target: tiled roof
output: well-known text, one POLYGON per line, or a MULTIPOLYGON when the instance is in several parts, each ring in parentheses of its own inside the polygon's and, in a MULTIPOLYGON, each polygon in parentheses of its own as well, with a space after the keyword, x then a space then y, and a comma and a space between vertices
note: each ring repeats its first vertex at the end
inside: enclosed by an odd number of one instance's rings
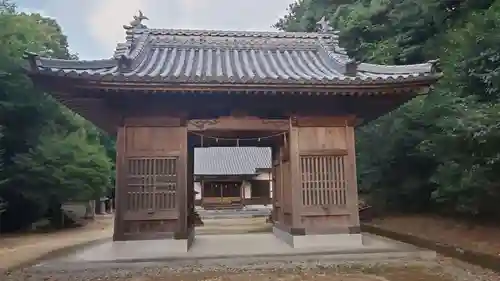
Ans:
POLYGON ((212 147, 208 148, 195 148, 194 159, 194 175, 254 175, 259 168, 271 168, 271 149, 262 147, 212 147))
POLYGON ((355 62, 347 56, 345 50, 339 47, 338 37, 336 33, 249 32, 231 31, 208 31, 136 28, 127 32, 127 41, 118 45, 113 58, 107 60, 87 61, 74 61, 47 59, 31 55, 31 65, 40 73, 106 81, 147 81, 162 83, 283 84, 313 84, 318 85, 372 83, 410 81, 433 78, 436 76, 434 64, 430 62, 416 65, 388 66, 355 62))

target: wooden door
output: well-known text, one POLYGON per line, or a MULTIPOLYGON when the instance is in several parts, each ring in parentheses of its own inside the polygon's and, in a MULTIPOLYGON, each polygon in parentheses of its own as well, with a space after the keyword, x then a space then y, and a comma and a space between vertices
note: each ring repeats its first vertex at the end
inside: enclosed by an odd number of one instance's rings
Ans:
POLYGON ((125 178, 121 200, 123 200, 123 214, 125 239, 129 240, 140 239, 155 239, 170 238, 181 229, 181 221, 185 215, 185 210, 187 197, 185 193, 186 183, 183 179, 186 168, 182 159, 185 155, 183 151, 185 147, 185 137, 182 133, 182 128, 168 127, 133 127, 127 129, 126 159, 123 168, 125 178))

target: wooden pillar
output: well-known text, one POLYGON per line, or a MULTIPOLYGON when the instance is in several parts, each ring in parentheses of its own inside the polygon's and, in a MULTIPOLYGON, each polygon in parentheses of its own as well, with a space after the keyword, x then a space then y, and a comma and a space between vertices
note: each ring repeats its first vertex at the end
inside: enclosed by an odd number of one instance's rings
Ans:
POLYGON ((294 234, 297 232, 304 232, 299 230, 301 227, 301 211, 302 207, 301 188, 301 178, 300 159, 299 136, 299 128, 295 127, 291 127, 289 133, 289 150, 290 171, 288 175, 290 177, 289 184, 290 182, 289 191, 287 191, 291 193, 291 206, 292 218, 291 233, 294 234))
POLYGON ((195 201, 194 178, 194 146, 188 142, 187 153, 188 158, 187 159, 187 189, 188 211, 187 209, 188 223, 187 227, 189 231, 194 228, 195 218, 194 216, 195 212, 195 201))
POLYGON ((347 200, 348 208, 350 215, 350 220, 351 232, 360 232, 359 206, 357 177, 356 164, 355 137, 355 131, 354 127, 350 126, 345 126, 347 147, 348 152, 347 156, 348 162, 348 189, 347 200))
POLYGON ((276 178, 278 182, 280 183, 276 185, 279 187, 279 199, 277 203, 278 203, 279 207, 277 214, 278 217, 277 220, 280 224, 284 226, 285 224, 285 208, 287 203, 285 199, 285 188, 289 188, 285 186, 285 178, 284 176, 285 170, 283 158, 285 157, 284 154, 286 153, 285 148, 286 147, 281 147, 278 152, 278 156, 277 165, 275 166, 277 169, 277 173, 276 178))
POLYGON ((200 205, 203 209, 204 207, 204 195, 205 185, 204 180, 201 180, 200 183, 201 190, 200 191, 200 197, 201 197, 200 201, 200 205))
POLYGON ((272 149, 272 165, 270 177, 270 181, 272 182, 272 189, 273 195, 271 199, 272 207, 271 218, 274 225, 277 222, 278 218, 278 210, 277 205, 278 199, 279 193, 278 195, 278 190, 276 178, 277 170, 275 164, 277 160, 278 150, 279 152, 279 147, 273 146, 272 149))
POLYGON ((116 174, 115 185, 115 194, 114 198, 115 202, 115 209, 114 226, 113 241, 120 241, 125 239, 124 236, 125 229, 124 228, 124 220, 123 216, 124 208, 124 203, 125 196, 124 192, 125 184, 125 175, 124 171, 125 159, 125 145, 126 127, 119 127, 117 131, 116 148, 115 170, 116 174))
POLYGON ((180 150, 179 154, 177 172, 178 172, 177 191, 176 196, 177 194, 177 209, 179 216, 178 221, 178 225, 177 230, 174 236, 175 239, 188 239, 189 235, 188 220, 188 164, 188 142, 187 127, 179 127, 180 131, 179 146, 180 150))
POLYGON ((245 181, 242 181, 240 187, 240 203, 241 207, 244 207, 245 205, 245 199, 246 195, 245 191, 245 187, 244 185, 245 181))

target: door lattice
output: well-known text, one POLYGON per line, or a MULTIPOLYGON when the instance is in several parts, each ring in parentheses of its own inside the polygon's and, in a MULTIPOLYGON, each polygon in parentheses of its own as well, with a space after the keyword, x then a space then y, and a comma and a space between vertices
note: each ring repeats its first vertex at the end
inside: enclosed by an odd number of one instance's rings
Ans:
POLYGON ((176 208, 177 169, 177 157, 165 157, 163 158, 129 158, 127 162, 128 166, 127 191, 127 211, 135 212, 147 210, 151 212, 162 210, 171 210, 176 208))

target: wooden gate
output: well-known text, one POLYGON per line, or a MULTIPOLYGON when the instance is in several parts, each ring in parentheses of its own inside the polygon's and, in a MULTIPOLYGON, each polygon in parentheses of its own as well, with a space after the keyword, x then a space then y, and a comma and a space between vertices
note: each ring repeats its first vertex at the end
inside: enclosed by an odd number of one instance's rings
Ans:
POLYGON ((125 233, 131 234, 148 233, 157 235, 174 232, 176 226, 175 221, 178 217, 178 213, 176 207, 177 171, 177 157, 168 157, 166 158, 129 158, 127 161, 127 172, 126 201, 124 219, 128 228, 125 233))
POLYGON ((167 127, 128 127, 126 131, 126 154, 121 168, 123 177, 119 193, 121 208, 120 208, 123 225, 123 240, 172 238, 183 229, 182 221, 184 222, 186 200, 184 192, 186 188, 185 183, 185 165, 183 165, 183 153, 186 147, 185 132, 181 128, 167 127))

